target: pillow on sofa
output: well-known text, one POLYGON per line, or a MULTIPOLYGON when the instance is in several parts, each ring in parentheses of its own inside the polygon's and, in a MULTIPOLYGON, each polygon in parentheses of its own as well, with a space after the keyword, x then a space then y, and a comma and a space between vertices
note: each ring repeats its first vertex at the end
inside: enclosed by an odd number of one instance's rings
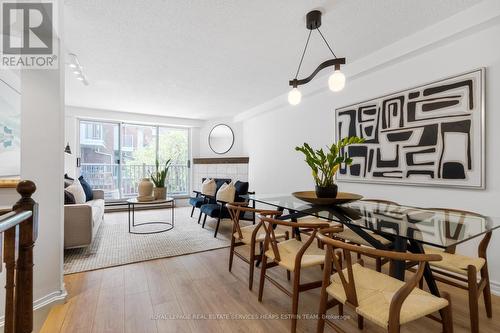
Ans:
POLYGON ((66 188, 66 192, 67 191, 73 195, 76 204, 82 204, 86 202, 86 198, 84 190, 79 181, 80 180, 75 179, 73 183, 66 188))
POLYGON ((216 184, 214 179, 206 179, 202 184, 201 189, 201 193, 206 195, 213 196, 215 195, 216 191, 216 184))
POLYGON ((70 177, 66 174, 64 174, 64 188, 66 188, 73 183, 74 179, 70 177))
POLYGON ((85 193, 86 201, 94 200, 93 199, 93 192, 91 187, 81 175, 78 179, 80 182, 81 186, 82 186, 85 193))
POLYGON ((65 205, 74 204, 76 203, 73 194, 66 190, 64 190, 64 203, 65 205))
POLYGON ((236 189, 232 182, 228 184, 224 183, 217 192, 216 197, 216 199, 222 201, 230 203, 234 201, 235 197, 236 189))

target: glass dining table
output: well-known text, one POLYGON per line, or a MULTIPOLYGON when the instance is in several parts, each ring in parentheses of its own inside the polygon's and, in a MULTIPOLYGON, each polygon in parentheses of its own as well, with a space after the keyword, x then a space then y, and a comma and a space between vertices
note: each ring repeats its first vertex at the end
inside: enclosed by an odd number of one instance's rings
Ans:
MULTIPOLYGON (((452 209, 422 208, 401 205, 397 203, 384 200, 362 200, 336 205, 314 205, 301 200, 291 195, 248 195, 244 198, 255 202, 256 207, 272 206, 284 213, 280 218, 295 221, 299 218, 309 216, 315 216, 329 221, 341 223, 349 228, 374 247, 379 249, 404 252, 425 253, 425 247, 429 246, 445 250, 486 234, 500 227, 500 218, 484 216, 479 214, 452 209), (390 241, 383 243, 373 237, 373 233, 381 236, 390 241)), ((390 266, 390 275, 404 281, 405 272, 410 263, 393 261, 390 266)), ((439 297, 439 291, 428 263, 423 274, 430 291, 435 295, 439 297)), ((297 230, 296 236, 301 237, 297 230)))

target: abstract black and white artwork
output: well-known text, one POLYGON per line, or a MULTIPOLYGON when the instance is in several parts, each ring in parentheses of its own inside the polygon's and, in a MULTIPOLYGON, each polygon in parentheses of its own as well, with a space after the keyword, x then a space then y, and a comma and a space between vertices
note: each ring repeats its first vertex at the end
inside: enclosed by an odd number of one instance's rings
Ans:
POLYGON ((341 108, 335 110, 335 131, 336 141, 350 135, 365 138, 365 143, 347 147, 347 152, 353 160, 351 166, 342 166, 336 178, 340 181, 351 181, 463 187, 484 188, 484 68, 399 92, 341 108))

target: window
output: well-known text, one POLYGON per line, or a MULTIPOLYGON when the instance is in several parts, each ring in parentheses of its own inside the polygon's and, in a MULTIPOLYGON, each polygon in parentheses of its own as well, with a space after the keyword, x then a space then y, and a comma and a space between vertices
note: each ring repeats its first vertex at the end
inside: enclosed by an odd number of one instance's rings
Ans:
POLYGON ((155 169, 155 163, 157 159, 163 164, 170 158, 172 161, 167 181, 167 190, 170 195, 187 195, 189 190, 189 129, 119 123, 81 120, 80 125, 80 137, 81 173, 89 182, 93 188, 105 190, 105 198, 119 199, 136 196, 139 181, 143 178, 149 177, 155 169))
POLYGON ((102 124, 99 124, 87 122, 83 124, 83 136, 85 139, 92 140, 102 140, 102 124))

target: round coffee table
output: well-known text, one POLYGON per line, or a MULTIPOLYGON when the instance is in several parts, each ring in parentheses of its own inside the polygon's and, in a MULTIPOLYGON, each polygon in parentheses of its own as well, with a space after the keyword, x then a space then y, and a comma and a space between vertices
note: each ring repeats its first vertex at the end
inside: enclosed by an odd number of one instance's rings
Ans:
POLYGON ((168 231, 174 228, 174 220, 175 202, 175 198, 168 197, 164 199, 142 202, 137 200, 137 198, 132 198, 127 200, 128 210, 128 215, 129 233, 136 234, 154 234, 168 231), (135 218, 135 205, 157 205, 166 204, 170 203, 171 213, 171 221, 156 221, 144 222, 136 223, 135 218), (149 225, 165 225, 165 227, 159 230, 151 231, 141 231, 133 230, 138 228, 143 230, 143 227, 149 225))

